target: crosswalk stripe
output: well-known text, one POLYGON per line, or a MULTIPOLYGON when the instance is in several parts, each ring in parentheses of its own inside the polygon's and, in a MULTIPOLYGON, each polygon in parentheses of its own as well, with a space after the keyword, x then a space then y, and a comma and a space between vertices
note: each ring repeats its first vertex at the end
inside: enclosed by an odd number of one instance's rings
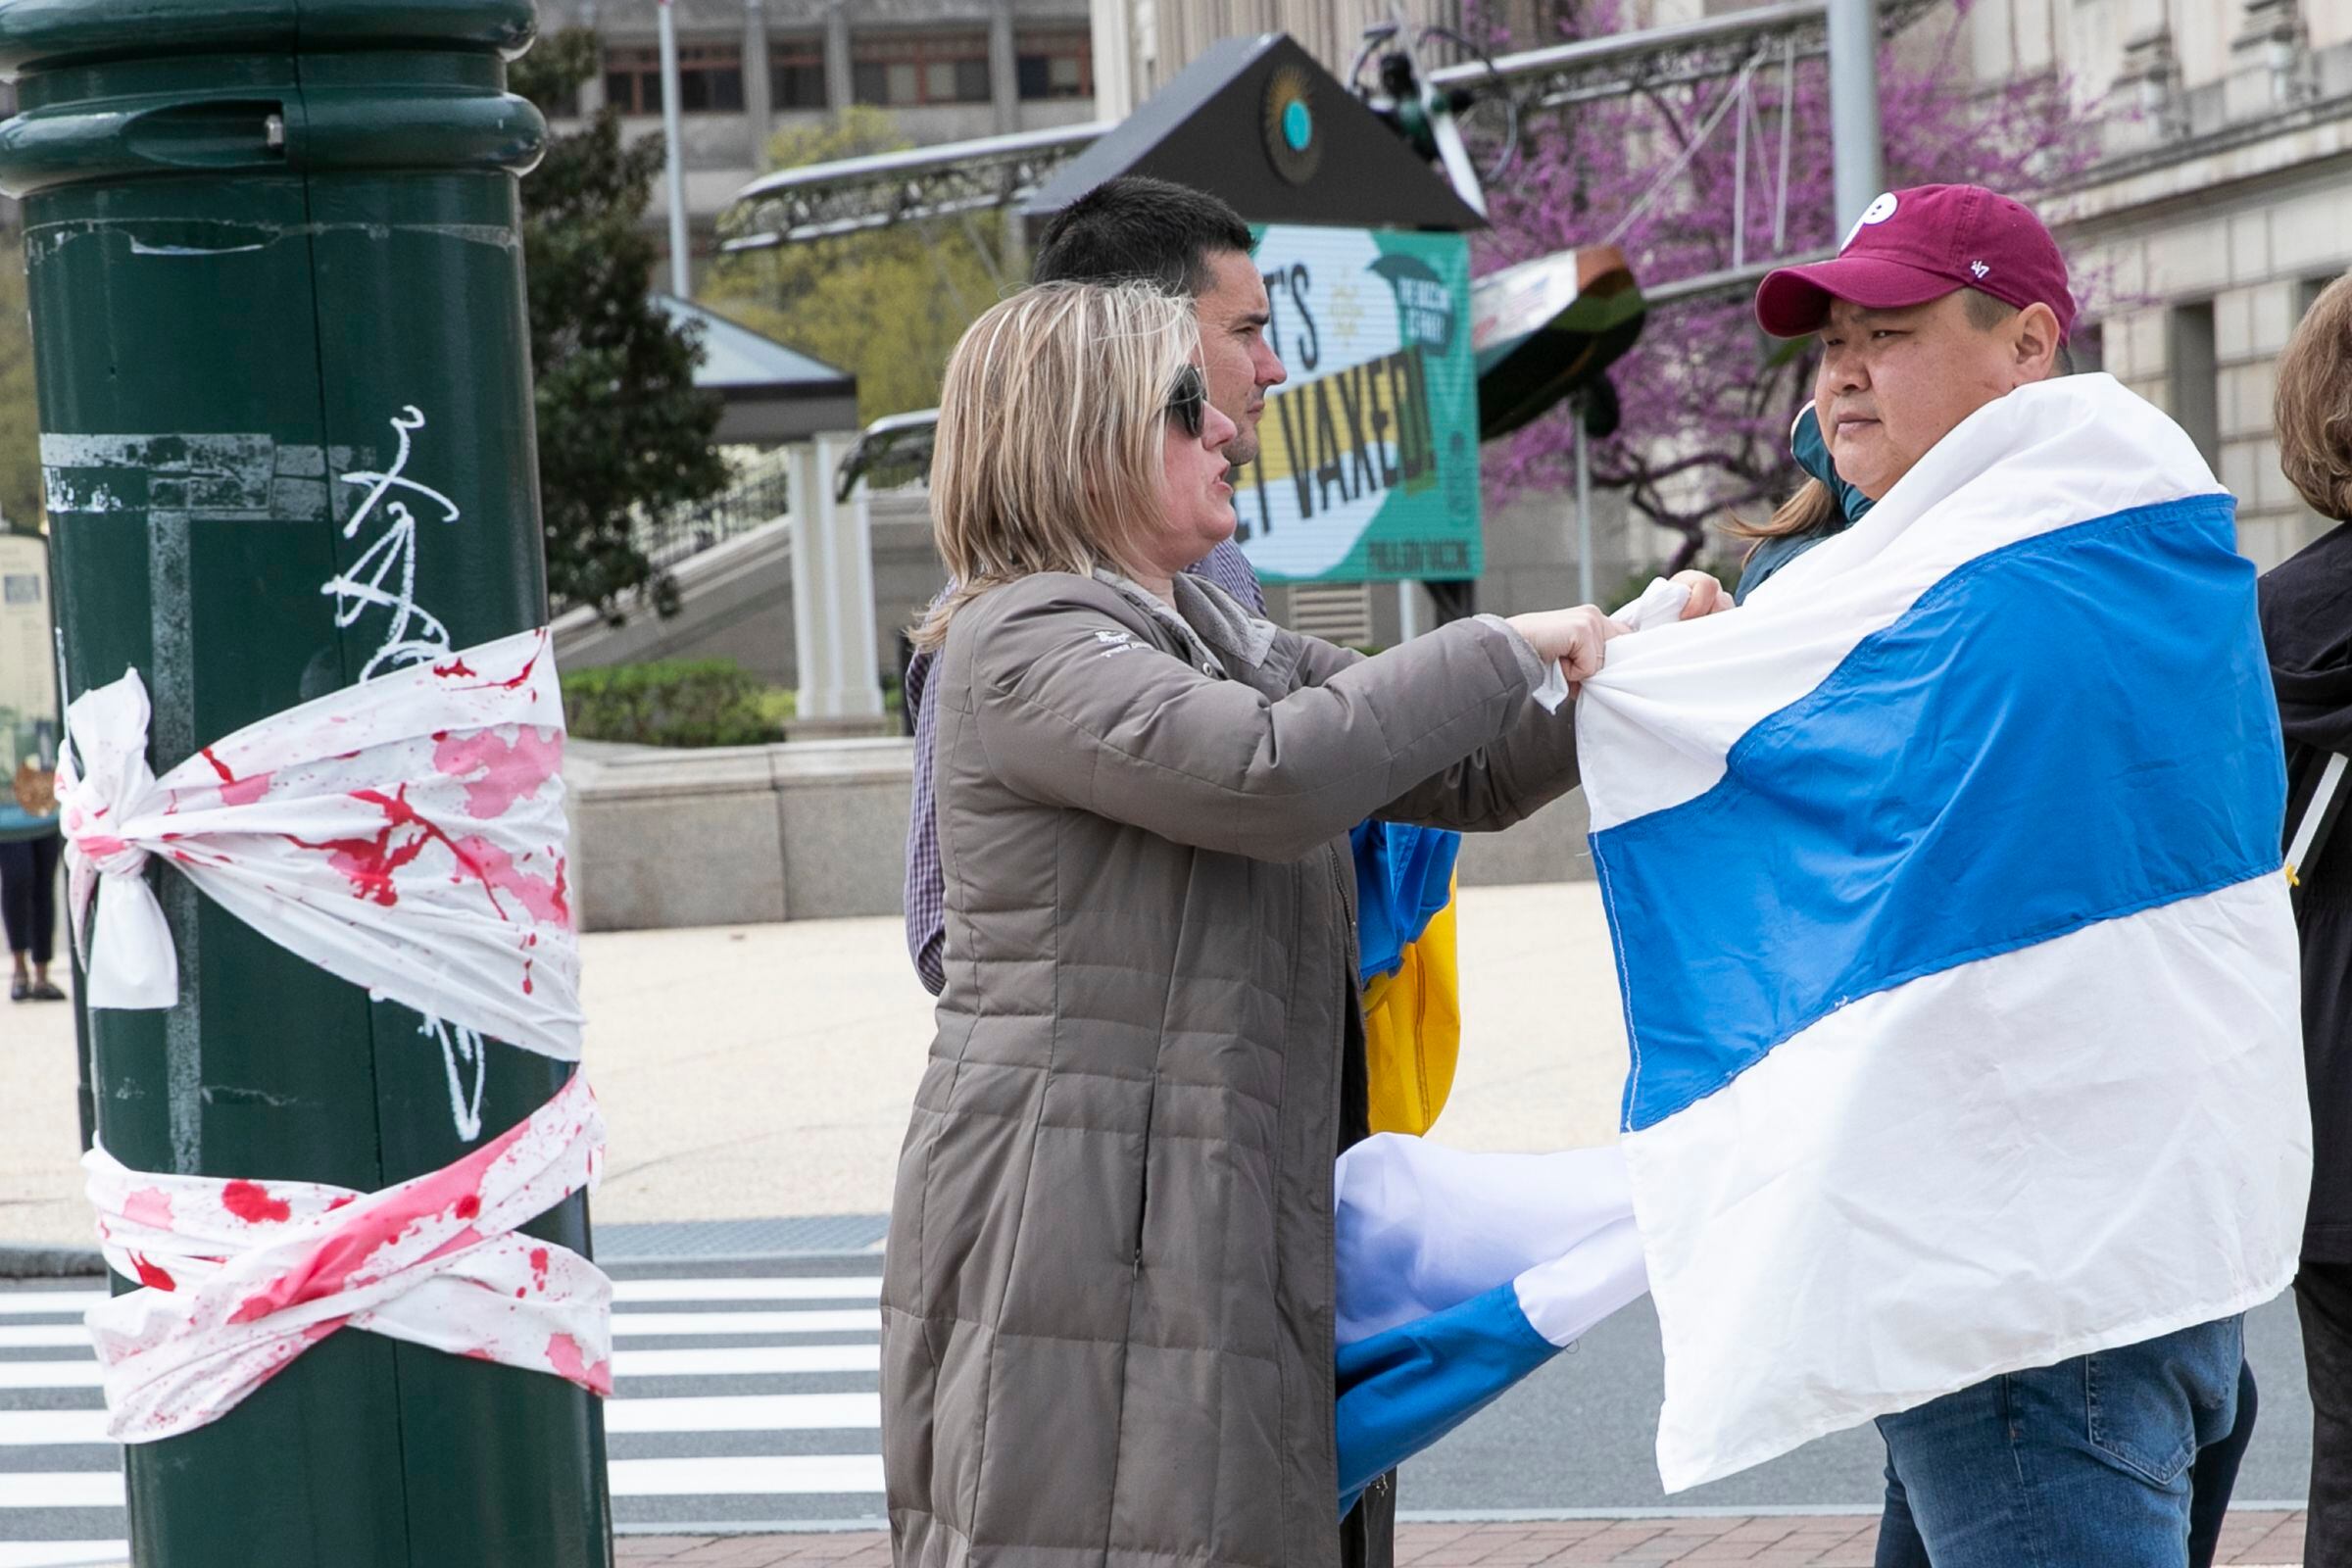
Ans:
MULTIPOLYGON (((841 1429, 879 1429, 879 1394, 870 1393, 839 1394, 635 1398, 615 1398, 606 1405, 606 1428, 611 1435, 710 1432, 790 1431, 841 1429)), ((0 1417, 0 1443, 7 1443, 5 1417, 0 1417)))
MULTIPOLYGON (((877 1494, 883 1490, 882 1461, 878 1454, 820 1454, 612 1460, 608 1469, 613 1497, 687 1495, 877 1494)), ((111 1471, 0 1473, 0 1508, 121 1508, 125 1503, 122 1473, 111 1471)))
MULTIPOLYGON (((689 1301, 750 1301, 860 1300, 878 1298, 882 1281, 877 1275, 845 1277, 634 1279, 614 1281, 614 1301, 625 1309, 630 1304, 689 1301)), ((20 1291, 0 1294, 0 1317, 78 1315, 108 1298, 104 1291, 20 1291)))
POLYGON ((756 1334, 786 1335, 858 1332, 878 1333, 881 1321, 876 1309, 850 1309, 833 1311, 664 1312, 615 1313, 612 1324, 616 1338, 756 1334))
POLYGON ((843 1372, 875 1372, 879 1370, 878 1344, 794 1347, 767 1347, 619 1350, 613 1356, 614 1377, 767 1375, 843 1372))
POLYGON ((107 1411, 99 1410, 0 1410, 0 1446, 26 1446, 84 1444, 108 1444, 111 1440, 106 1436, 107 1411))
POLYGON ((825 1455, 753 1456, 613 1460, 610 1465, 612 1493, 615 1497, 746 1494, 878 1494, 884 1490, 880 1455, 825 1455))
POLYGON ((877 1277, 851 1277, 731 1278, 694 1279, 639 1279, 614 1281, 614 1300, 624 1306, 639 1302, 669 1302, 698 1300, 728 1301, 847 1300, 878 1298, 882 1281, 877 1277))
POLYGON ((95 1357, 75 1361, 22 1361, 0 1360, 0 1390, 74 1388, 97 1388, 102 1386, 101 1369, 95 1357))
MULTIPOLYGON (((879 1371, 879 1346, 870 1344, 617 1350, 612 1358, 615 1377, 774 1375, 879 1371)), ((0 1361, 0 1390, 101 1388, 101 1369, 94 1358, 74 1361, 0 1361)))
POLYGON ((107 1298, 104 1292, 25 1292, 0 1295, 0 1316, 23 1316, 64 1314, 78 1315, 107 1298))
POLYGON ((86 1347, 90 1344, 88 1330, 79 1322, 60 1324, 0 1324, 0 1348, 41 1348, 86 1347))
POLYGON ((0 1508, 121 1508, 125 1503, 123 1479, 120 1470, 16 1473, 0 1473, 0 1508))
POLYGON ((129 1549, 127 1540, 108 1541, 0 1543, 0 1568, 78 1568, 82 1565, 114 1564, 125 1561, 129 1549))
MULTIPOLYGON (((629 1435, 677 1433, 876 1429, 879 1425, 879 1395, 872 1393, 619 1398, 606 1404, 606 1423, 609 1433, 629 1435)), ((106 1410, 0 1410, 0 1447, 109 1444, 106 1410)))

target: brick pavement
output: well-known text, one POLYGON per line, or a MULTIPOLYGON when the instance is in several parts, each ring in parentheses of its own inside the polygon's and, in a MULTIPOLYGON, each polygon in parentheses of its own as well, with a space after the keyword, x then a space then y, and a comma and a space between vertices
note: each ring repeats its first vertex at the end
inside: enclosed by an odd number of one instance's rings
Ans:
MULTIPOLYGON (((1397 1568, 1472 1568, 1549 1564, 1679 1564, 1733 1563, 1871 1568, 1876 1535, 1875 1518, 1847 1515, 1488 1522, 1403 1525, 1398 1532, 1397 1568)), ((855 1532, 758 1537, 623 1537, 618 1544, 618 1568, 778 1568, 824 1564, 837 1568, 889 1568, 888 1538, 878 1533, 855 1532)), ((2303 1516, 2300 1512, 2237 1512, 2229 1516, 2216 1564, 2293 1568, 2302 1563, 2303 1516)))

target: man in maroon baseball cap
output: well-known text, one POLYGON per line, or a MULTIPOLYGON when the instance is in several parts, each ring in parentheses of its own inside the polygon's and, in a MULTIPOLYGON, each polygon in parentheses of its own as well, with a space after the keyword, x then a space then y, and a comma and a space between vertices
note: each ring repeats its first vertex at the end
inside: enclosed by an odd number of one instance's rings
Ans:
MULTIPOLYGON (((2002 1568, 2026 1560, 2130 1568, 2209 1561, 2253 1419, 2251 1379, 2243 1364, 2235 1316, 1974 1386, 1879 1419, 1887 1449, 1886 1505, 1877 1549, 1880 1568, 2002 1568), (2236 1386, 2235 1427, 2211 1397, 2236 1386), (2097 1542, 2089 1548, 2047 1550, 2049 1542, 2097 1542)), ((1972 414, 2022 386, 2070 370, 2065 345, 2078 314, 2064 261, 2046 227, 2023 205, 1978 186, 1928 185, 1882 194, 1866 209, 1832 261, 1769 272, 1754 300, 1758 322, 1775 337, 1821 336, 1813 405, 1838 476, 1875 504, 1972 414)), ((1852 519, 1837 514, 1832 523, 1769 539, 1773 568, 1852 519)))
POLYGON ((1824 351, 1814 392, 1821 429, 1838 474, 1875 502, 1971 413, 2019 386, 2064 370, 2064 345, 2077 317, 2064 261, 2047 229, 2026 207, 1979 186, 1927 185, 1882 194, 1865 210, 1833 261, 1771 271, 1759 286, 1754 309, 1764 330, 1781 338, 1819 333, 1824 351))

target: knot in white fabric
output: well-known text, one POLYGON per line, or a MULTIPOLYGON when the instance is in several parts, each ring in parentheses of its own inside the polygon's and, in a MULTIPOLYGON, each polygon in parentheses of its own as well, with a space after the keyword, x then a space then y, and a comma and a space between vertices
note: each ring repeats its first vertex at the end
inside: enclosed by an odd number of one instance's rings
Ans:
POLYGON ((564 1248, 511 1233, 598 1180, 605 1123, 583 1076, 575 1073, 563 1091, 526 1120, 450 1166, 368 1196, 321 1184, 158 1175, 132 1171, 96 1148, 83 1160, 106 1257, 115 1271, 144 1286, 94 1307, 85 1316, 103 1366, 112 1439, 131 1445, 176 1436, 220 1418, 315 1343, 347 1326, 453 1353, 554 1374, 601 1396, 611 1393, 611 1283, 592 1263, 564 1248))
POLYGON ((72 930, 80 944, 93 895, 102 892, 87 942, 87 999, 95 1007, 166 1009, 178 1000, 177 964, 169 928, 143 867, 157 856, 260 934, 329 972, 422 1013, 564 1060, 578 1058, 581 1026, 563 804, 564 712, 548 633, 542 627, 368 681, 246 726, 154 778, 147 761, 150 704, 136 670, 73 702, 57 779, 70 871, 72 930))
POLYGON ((92 880, 103 877, 116 892, 101 903, 101 933, 93 933, 93 944, 122 956, 120 964, 88 977, 89 1000, 94 1006, 128 1005, 127 997, 176 991, 176 968, 162 911, 143 878, 150 851, 124 823, 142 823, 168 809, 168 801, 153 775, 145 753, 151 713, 145 690, 132 674, 89 694, 74 705, 85 739, 78 759, 61 758, 56 786, 70 876, 77 889, 75 932, 92 880))

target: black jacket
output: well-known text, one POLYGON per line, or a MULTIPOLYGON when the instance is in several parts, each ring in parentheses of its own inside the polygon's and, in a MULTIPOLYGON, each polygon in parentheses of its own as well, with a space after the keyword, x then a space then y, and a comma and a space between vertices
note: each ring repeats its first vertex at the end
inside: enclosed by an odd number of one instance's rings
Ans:
MULTIPOLYGON (((2302 1255, 2309 1261, 2352 1263, 2352 816, 2347 816, 2309 864, 2299 867, 2303 890, 2299 913, 2302 945, 2304 1028, 2314 1132, 2314 1178, 2302 1255)), ((2316 769, 2329 753, 2352 754, 2352 523, 2337 528, 2261 579, 2261 617, 2287 746, 2291 781, 2316 769)))

